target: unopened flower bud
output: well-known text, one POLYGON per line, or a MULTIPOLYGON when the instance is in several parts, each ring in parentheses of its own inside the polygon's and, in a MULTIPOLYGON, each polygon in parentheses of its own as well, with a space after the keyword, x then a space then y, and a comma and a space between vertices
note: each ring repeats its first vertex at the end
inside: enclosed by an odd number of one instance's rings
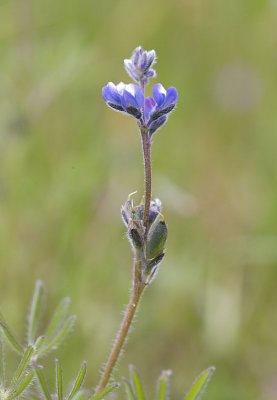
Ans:
POLYGON ((151 227, 150 227, 147 240, 146 251, 146 255, 148 260, 152 260, 159 256, 160 254, 164 252, 164 250, 167 238, 168 232, 167 226, 164 220, 160 219, 159 221, 155 221, 151 227))
POLYGON ((147 269, 149 270, 153 270, 153 268, 157 267, 161 262, 163 259, 165 255, 165 253, 163 252, 161 253, 155 258, 151 260, 148 264, 147 269))
POLYGON ((131 228, 130 230, 129 228, 128 234, 130 242, 134 248, 138 250, 142 248, 143 244, 143 243, 142 239, 137 229, 133 228, 131 228))
POLYGON ((150 77, 155 77, 157 72, 152 68, 156 61, 156 54, 155 50, 146 51, 140 46, 134 50, 131 59, 125 59, 124 62, 125 68, 130 77, 136 82, 146 84, 150 77))
POLYGON ((150 284, 155 277, 159 269, 160 264, 164 257, 165 253, 164 252, 162 253, 154 259, 150 261, 147 265, 147 267, 144 273, 145 278, 145 282, 146 284, 150 284))

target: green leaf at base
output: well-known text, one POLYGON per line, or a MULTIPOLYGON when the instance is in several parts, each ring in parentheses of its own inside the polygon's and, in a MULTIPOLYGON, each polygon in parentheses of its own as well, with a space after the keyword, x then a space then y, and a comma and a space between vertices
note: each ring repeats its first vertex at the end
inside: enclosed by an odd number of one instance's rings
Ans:
POLYGON ((170 377, 172 373, 171 370, 163 370, 158 380, 157 395, 157 400, 169 400, 170 397, 169 384, 170 377))
POLYGON ((215 367, 210 367, 205 370, 197 377, 192 386, 190 390, 187 394, 185 398, 185 400, 199 400, 201 396, 204 392, 208 383, 210 380, 215 370, 215 367))

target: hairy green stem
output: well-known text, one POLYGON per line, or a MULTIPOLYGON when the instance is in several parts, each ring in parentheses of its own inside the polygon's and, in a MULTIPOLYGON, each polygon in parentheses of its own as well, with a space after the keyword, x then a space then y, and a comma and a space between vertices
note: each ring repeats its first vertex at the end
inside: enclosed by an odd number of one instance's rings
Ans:
POLYGON ((114 368, 118 360, 126 339, 133 319, 136 311, 144 289, 145 285, 141 280, 141 257, 138 255, 136 255, 134 260, 133 279, 133 286, 131 292, 129 303, 127 307, 116 338, 113 346, 96 389, 96 394, 97 394, 106 387, 111 377, 114 368))

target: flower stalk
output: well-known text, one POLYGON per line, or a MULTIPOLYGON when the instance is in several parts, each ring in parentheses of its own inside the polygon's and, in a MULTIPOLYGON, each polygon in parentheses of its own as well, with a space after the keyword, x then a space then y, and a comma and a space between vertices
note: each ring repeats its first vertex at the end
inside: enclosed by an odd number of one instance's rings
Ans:
POLYGON ((134 258, 133 279, 133 284, 132 288, 129 302, 127 307, 116 338, 100 379, 98 385, 96 389, 96 395, 100 392, 105 388, 109 381, 112 374, 114 368, 119 358, 128 334, 131 325, 144 290, 145 286, 143 282, 141 282, 141 260, 139 255, 134 258))
POLYGON ((152 136, 167 122, 169 114, 174 109, 178 99, 177 90, 173 87, 166 89, 160 84, 156 84, 152 90, 153 97, 145 97, 145 86, 151 78, 156 77, 156 71, 152 68, 156 61, 156 54, 155 50, 145 51, 142 47, 138 47, 134 50, 132 58, 124 60, 125 70, 137 85, 120 83, 116 85, 110 81, 102 90, 102 95, 107 105, 114 110, 131 116, 136 119, 140 130, 144 163, 144 201, 138 205, 134 205, 131 193, 121 210, 122 219, 127 229, 127 235, 134 253, 133 280, 129 303, 127 307, 116 338, 96 389, 96 394, 100 393, 109 382, 122 350, 135 314, 145 288, 152 282, 165 255, 165 247, 167 236, 167 227, 164 217, 161 212, 161 200, 152 198, 151 155, 151 146, 152 136))
POLYGON ((151 197, 152 184, 151 179, 151 140, 149 139, 148 132, 142 128, 141 130, 142 146, 143 150, 144 168, 145 183, 144 194, 144 215, 143 222, 145 229, 145 237, 147 236, 149 225, 149 216, 151 197))

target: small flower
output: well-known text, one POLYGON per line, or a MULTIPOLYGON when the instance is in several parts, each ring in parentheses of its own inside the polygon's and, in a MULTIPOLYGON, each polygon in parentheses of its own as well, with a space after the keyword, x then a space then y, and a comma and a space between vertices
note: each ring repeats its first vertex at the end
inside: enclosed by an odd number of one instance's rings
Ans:
POLYGON ((175 107, 178 100, 178 93, 175 87, 171 87, 166 90, 160 83, 153 86, 152 92, 153 98, 149 97, 145 99, 144 108, 144 115, 147 121, 147 125, 149 129, 149 135, 150 137, 162 126, 166 123, 168 119, 168 115, 175 107))
POLYGON ((131 59, 124 59, 124 65, 127 72, 132 79, 136 82, 143 85, 147 84, 150 77, 155 77, 157 72, 151 67, 155 64, 157 56, 155 50, 146 51, 140 46, 134 50, 131 59))
POLYGON ((102 90, 102 95, 107 105, 116 110, 117 111, 123 112, 131 115, 138 119, 140 119, 142 115, 142 111, 144 102, 144 96, 141 88, 133 84, 125 84, 121 82, 116 85, 110 81, 102 90))
POLYGON ((157 118, 162 115, 167 114, 172 111, 176 104, 178 100, 178 93, 176 88, 175 87, 171 87, 166 90, 160 83, 154 86, 152 90, 153 97, 157 105, 155 111, 152 115, 152 120, 157 118))

